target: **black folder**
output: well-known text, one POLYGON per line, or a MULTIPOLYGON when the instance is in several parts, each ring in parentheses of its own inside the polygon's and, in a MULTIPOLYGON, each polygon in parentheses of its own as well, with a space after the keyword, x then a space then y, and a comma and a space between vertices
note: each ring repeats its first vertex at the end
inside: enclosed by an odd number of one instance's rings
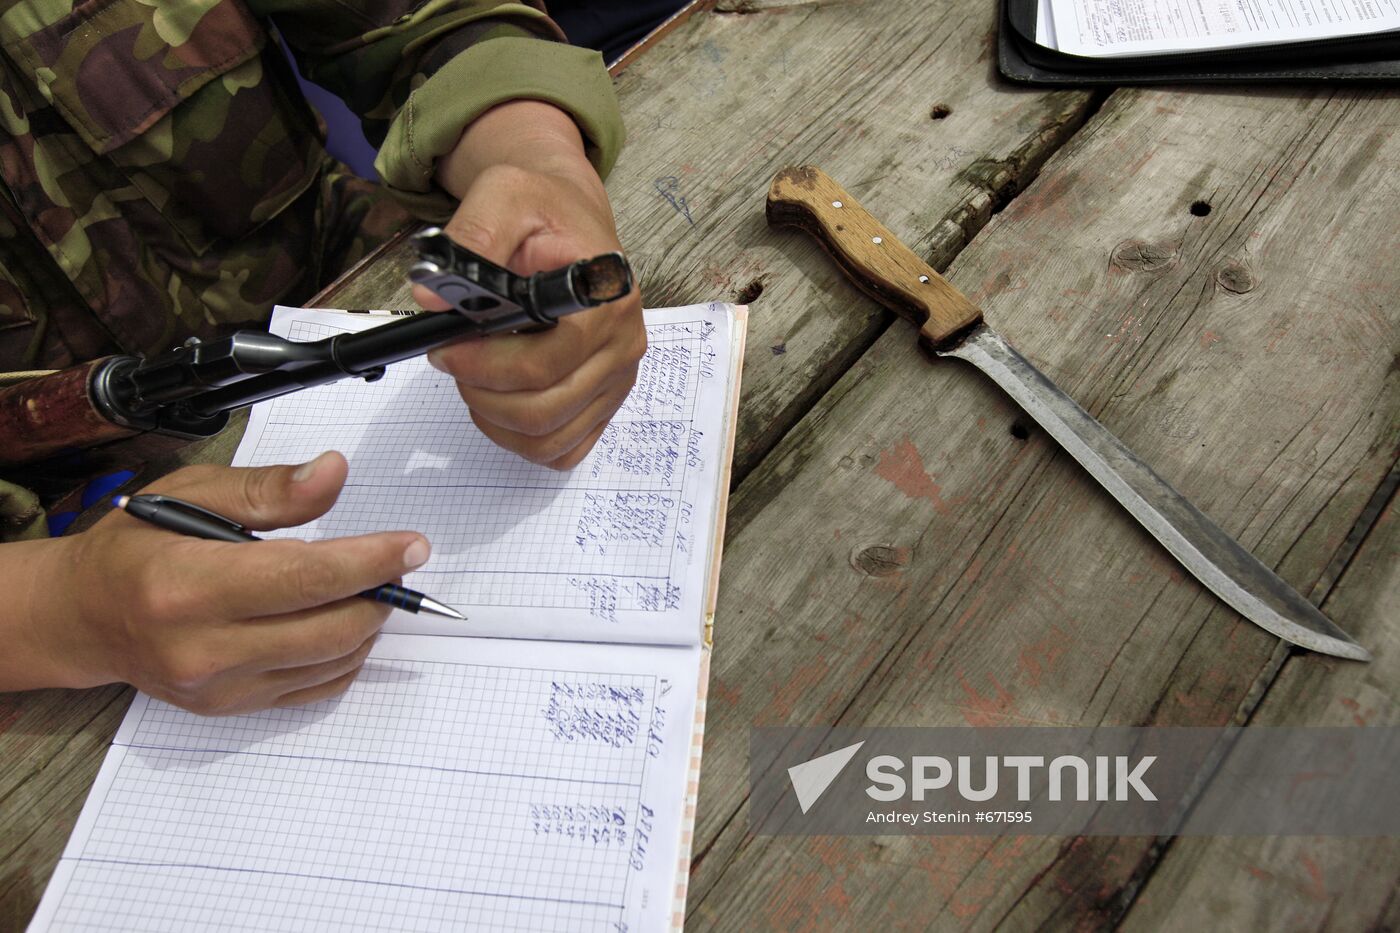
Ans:
POLYGON ((1197 82, 1217 83, 1319 81, 1394 81, 1400 78, 1400 33, 1394 32, 1242 48, 1174 53, 1147 56, 1100 58, 1074 55, 1039 46, 1035 41, 1038 0, 1002 0, 998 38, 1000 73, 1012 80, 1038 84, 1083 86, 1197 82))

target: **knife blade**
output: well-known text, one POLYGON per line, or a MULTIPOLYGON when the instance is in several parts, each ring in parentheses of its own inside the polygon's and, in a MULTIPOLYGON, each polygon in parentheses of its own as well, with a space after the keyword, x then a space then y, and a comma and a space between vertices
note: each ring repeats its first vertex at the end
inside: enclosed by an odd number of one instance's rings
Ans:
POLYGON ((811 234, 864 292, 920 327, 920 345, 933 356, 958 358, 975 366, 1001 387, 1201 583, 1251 622, 1294 645, 1342 658, 1370 661, 1369 652, 1182 496, 1104 427, 983 322, 981 311, 899 240, 832 179, 814 165, 786 168, 775 177, 766 200, 769 224, 795 226, 811 234))

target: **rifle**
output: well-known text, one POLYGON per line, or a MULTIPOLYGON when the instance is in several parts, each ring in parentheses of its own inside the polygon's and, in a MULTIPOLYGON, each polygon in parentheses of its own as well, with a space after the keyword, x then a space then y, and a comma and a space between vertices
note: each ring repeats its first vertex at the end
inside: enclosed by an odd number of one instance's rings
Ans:
POLYGON ((180 347, 148 359, 125 355, 109 356, 0 389, 0 466, 15 466, 149 432, 193 440, 214 436, 228 423, 229 413, 257 402, 347 378, 381 379, 387 366, 456 340, 498 333, 540 330, 554 326, 561 317, 620 299, 633 290, 632 270, 621 253, 610 253, 526 277, 518 276, 453 243, 439 228, 428 228, 413 237, 420 259, 409 270, 408 279, 429 288, 449 303, 451 312, 425 312, 367 330, 309 342, 294 342, 257 330, 241 330, 224 339, 205 341, 192 337, 180 347))

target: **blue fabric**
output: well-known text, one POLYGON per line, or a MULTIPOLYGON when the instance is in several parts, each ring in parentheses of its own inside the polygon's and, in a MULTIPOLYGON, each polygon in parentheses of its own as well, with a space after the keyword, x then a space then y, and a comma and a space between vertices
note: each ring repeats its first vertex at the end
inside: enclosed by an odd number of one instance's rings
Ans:
POLYGON ((600 50, 609 64, 618 59, 659 25, 686 5, 687 0, 546 0, 549 13, 574 45, 600 50))
POLYGON ((50 512, 47 516, 47 526, 50 537, 58 537, 67 532, 82 510, 85 510, 108 498, 109 494, 134 478, 135 472, 123 470, 102 476, 89 481, 80 496, 81 509, 76 511, 50 512))
POLYGON ((81 508, 86 509, 107 498, 110 493, 134 478, 135 473, 131 471, 119 471, 114 473, 94 479, 87 484, 81 496, 81 508))
POLYGON ((56 512, 50 512, 47 516, 47 526, 50 537, 59 537, 63 535, 77 518, 80 513, 76 511, 56 512))
POLYGON ((327 131, 326 149, 332 156, 351 168, 360 177, 377 181, 379 177, 373 166, 377 153, 365 137, 358 117, 337 96, 304 78, 301 74, 294 56, 279 35, 278 42, 298 81, 305 97, 325 122, 327 131))
POLYGON ((298 75, 304 95, 326 122, 327 130, 326 150, 334 157, 351 168, 358 176, 375 181, 379 180, 374 164, 377 152, 365 137, 358 117, 335 95, 298 75))

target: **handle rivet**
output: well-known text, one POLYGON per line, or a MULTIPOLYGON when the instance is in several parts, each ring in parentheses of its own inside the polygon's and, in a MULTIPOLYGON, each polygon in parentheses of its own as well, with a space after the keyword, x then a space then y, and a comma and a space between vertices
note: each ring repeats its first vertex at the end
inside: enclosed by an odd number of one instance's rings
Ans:
POLYGON ((838 200, 832 202, 832 207, 839 209, 844 207, 843 202, 838 200))
POLYGON ((930 280, 928 276, 924 275, 919 275, 919 283, 928 283, 930 280))
POLYGON ((872 237, 872 242, 877 245, 882 244, 883 238, 879 236, 872 237))

